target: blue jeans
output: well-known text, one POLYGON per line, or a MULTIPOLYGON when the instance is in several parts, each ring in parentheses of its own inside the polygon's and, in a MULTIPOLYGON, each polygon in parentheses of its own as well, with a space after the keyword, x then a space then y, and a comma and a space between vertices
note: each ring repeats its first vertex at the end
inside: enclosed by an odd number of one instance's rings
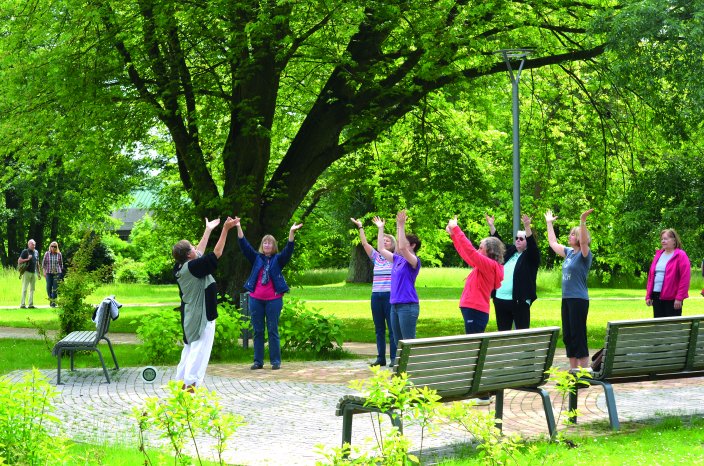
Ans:
POLYGON ((249 296, 249 306, 254 334, 254 363, 263 365, 264 352, 265 320, 268 334, 270 363, 273 365, 281 363, 280 339, 278 329, 279 320, 283 305, 283 299, 279 298, 272 300, 260 300, 249 296))
POLYGON ((489 314, 472 308, 460 307, 461 312, 464 320, 465 332, 467 334, 484 333, 489 319, 489 314))
POLYGON ((393 330, 393 334, 396 341, 397 348, 399 340, 404 339, 416 339, 416 326, 419 315, 419 303, 399 303, 397 304, 391 304, 391 322, 393 330))
POLYGON ((385 353, 386 355, 386 330, 388 327, 390 352, 390 360, 393 365, 396 357, 396 342, 394 338, 394 334, 391 323, 391 306, 389 301, 390 297, 390 292, 373 292, 371 296, 371 307, 373 320, 375 329, 377 349, 377 362, 386 362, 385 353))
POLYGON ((60 274, 50 273, 45 274, 47 295, 50 301, 53 302, 57 297, 57 293, 58 281, 60 278, 60 274))

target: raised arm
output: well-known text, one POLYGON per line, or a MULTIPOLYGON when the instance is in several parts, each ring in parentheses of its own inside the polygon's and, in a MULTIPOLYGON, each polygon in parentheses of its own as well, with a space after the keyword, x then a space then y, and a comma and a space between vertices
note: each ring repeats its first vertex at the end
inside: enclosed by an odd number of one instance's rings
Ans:
POLYGON ((222 229, 220 236, 216 244, 213 252, 219 259, 222 255, 227 239, 228 234, 231 229, 235 227, 236 223, 235 219, 228 217, 225 222, 222 229))
POLYGON ((373 217, 373 222, 377 228, 377 249, 380 254, 389 262, 393 263, 393 253, 385 248, 384 243, 384 231, 385 221, 378 216, 373 217))
POLYGON ((367 255, 371 257, 372 253, 374 249, 368 242, 366 236, 362 222, 358 219, 350 218, 350 219, 355 225, 358 230, 361 243, 367 255))
POLYGON ((548 210, 545 215, 546 224, 549 244, 551 248, 555 253, 564 258, 566 255, 564 250, 565 248, 557 242, 557 239, 554 231, 553 222, 558 218, 552 215, 552 211, 548 210))
POLYGON ((204 254, 211 232, 212 234, 213 229, 217 227, 220 223, 220 218, 210 221, 205 217, 205 229, 202 237, 196 248, 197 251, 202 255, 204 254))
POLYGON ((485 217, 490 230, 490 236, 494 236, 496 232, 495 223, 495 217, 487 214, 486 213, 485 217))
POLYGON ((400 255, 402 255, 414 270, 417 267, 418 261, 417 257, 411 247, 405 233, 405 225, 408 218, 406 210, 402 210, 397 213, 396 227, 397 225, 397 243, 398 241, 397 249, 400 255))
POLYGON ((293 243, 295 235, 295 232, 300 229, 303 225, 302 223, 298 224, 294 222, 289 231, 288 241, 293 243))
POLYGON ((526 237, 530 237, 532 235, 531 224, 532 218, 525 214, 523 214, 521 219, 524 227, 524 231, 526 232, 526 237))
POLYGON ((522 221, 526 235, 526 247, 527 257, 537 268, 540 263, 540 253, 534 236, 532 232, 531 225, 532 219, 528 215, 524 214, 522 216, 522 221))
POLYGON ((581 214, 580 219, 580 247, 583 257, 587 257, 589 253, 590 249, 590 236, 586 224, 587 217, 595 210, 593 209, 589 209, 581 214))

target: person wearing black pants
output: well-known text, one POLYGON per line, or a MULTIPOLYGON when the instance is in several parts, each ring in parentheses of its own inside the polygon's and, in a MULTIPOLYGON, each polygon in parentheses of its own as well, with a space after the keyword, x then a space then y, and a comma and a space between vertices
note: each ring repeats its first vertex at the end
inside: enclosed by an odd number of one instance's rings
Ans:
MULTIPOLYGON (((521 219, 525 230, 516 232, 514 245, 506 245, 506 251, 504 255, 504 277, 501 287, 495 290, 492 294, 498 330, 503 331, 514 329, 525 329, 530 327, 530 309, 533 302, 537 299, 536 288, 537 274, 541 259, 539 250, 531 228, 531 218, 524 214, 521 219)), ((494 217, 487 215, 486 219, 490 229, 490 234, 503 242, 494 225, 494 217)))

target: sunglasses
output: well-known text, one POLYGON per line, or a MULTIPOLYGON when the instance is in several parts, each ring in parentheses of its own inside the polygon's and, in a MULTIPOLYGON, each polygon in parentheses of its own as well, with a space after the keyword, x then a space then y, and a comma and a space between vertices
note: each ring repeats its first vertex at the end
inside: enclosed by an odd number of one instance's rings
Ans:
POLYGON ((515 239, 517 241, 522 240, 520 241, 526 240, 526 238, 521 236, 516 236, 515 239))

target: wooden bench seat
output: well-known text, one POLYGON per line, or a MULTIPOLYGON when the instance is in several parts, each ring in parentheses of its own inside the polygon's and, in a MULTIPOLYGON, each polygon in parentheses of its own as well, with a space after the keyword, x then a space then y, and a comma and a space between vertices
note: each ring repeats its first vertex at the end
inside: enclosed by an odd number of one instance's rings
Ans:
MULTIPOLYGON (((636 320, 608 321, 601 369, 590 378, 586 377, 580 378, 586 383, 603 386, 610 423, 613 430, 620 428, 612 384, 674 379, 704 376, 704 315, 636 320)), ((576 409, 580 390, 587 388, 583 386, 570 395, 570 410, 576 409)), ((576 416, 571 419, 576 422, 576 416)))
MULTIPOLYGON (((501 420, 503 413, 504 389, 515 389, 537 393, 541 395, 550 437, 554 436, 556 429, 552 406, 548 393, 540 387, 546 383, 548 376, 546 372, 552 364, 559 332, 557 327, 407 340, 400 340, 397 360, 394 370, 395 374, 406 373, 415 387, 428 387, 437 391, 443 402, 474 398, 492 394, 496 395, 496 419, 501 420)), ((382 412, 373 406, 365 406, 366 398, 349 394, 339 400, 335 415, 343 417, 342 444, 351 443, 353 415, 366 412, 382 412)), ((387 412, 393 424, 402 431, 402 420, 393 412, 387 412)))
POLYGON ((110 383, 110 378, 101 352, 98 346, 101 340, 105 340, 109 348, 115 365, 114 370, 118 370, 119 366, 111 343, 107 335, 109 329, 111 318, 110 306, 111 306, 114 298, 110 297, 103 300, 99 306, 96 306, 96 314, 98 318, 95 331, 76 331, 72 332, 56 343, 52 350, 52 355, 57 356, 57 385, 61 385, 61 361, 64 353, 69 353, 70 357, 70 369, 74 372, 74 355, 76 351, 94 351, 98 354, 104 373, 107 383, 110 383))

